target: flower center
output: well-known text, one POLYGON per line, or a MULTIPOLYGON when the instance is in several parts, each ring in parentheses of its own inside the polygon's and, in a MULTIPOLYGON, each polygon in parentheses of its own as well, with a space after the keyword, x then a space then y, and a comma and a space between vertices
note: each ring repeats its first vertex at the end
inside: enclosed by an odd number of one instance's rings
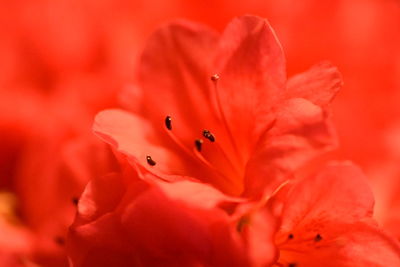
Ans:
MULTIPOLYGON (((210 77, 214 87, 215 100, 218 115, 216 115, 218 123, 212 122, 211 124, 217 129, 202 129, 197 134, 191 126, 191 133, 183 138, 178 136, 180 132, 176 130, 182 125, 174 126, 174 118, 168 114, 164 120, 165 132, 178 147, 195 162, 195 166, 198 166, 208 173, 211 172, 210 176, 203 179, 214 179, 211 181, 206 181, 215 185, 225 192, 230 194, 239 195, 243 192, 244 187, 243 182, 245 170, 245 165, 237 148, 232 134, 229 129, 222 111, 220 103, 216 94, 217 86, 217 82, 220 78, 216 73, 210 77), (192 141, 188 143, 193 135, 192 141)), ((153 159, 150 154, 145 157, 149 166, 156 166, 157 158, 153 159)), ((203 177, 194 177, 198 179, 203 177)))

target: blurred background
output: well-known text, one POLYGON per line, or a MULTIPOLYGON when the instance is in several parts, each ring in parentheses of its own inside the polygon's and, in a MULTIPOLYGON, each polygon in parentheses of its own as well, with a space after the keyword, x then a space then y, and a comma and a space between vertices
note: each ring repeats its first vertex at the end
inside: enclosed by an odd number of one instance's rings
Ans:
POLYGON ((206 24, 221 31, 233 17, 245 14, 259 15, 269 20, 284 48, 287 60, 288 76, 304 71, 320 61, 328 60, 334 63, 342 73, 345 85, 334 101, 332 108, 340 142, 340 148, 309 165, 308 170, 328 159, 351 160, 360 165, 368 176, 376 198, 376 219, 392 234, 400 239, 400 93, 400 0, 256 0, 235 1, 227 0, 43 0, 1 1, 0 12, 0 266, 68 266, 64 251, 66 231, 74 216, 77 199, 90 178, 117 168, 108 149, 91 134, 91 127, 94 115, 102 109, 121 105, 121 97, 133 82, 136 60, 148 36, 159 24, 175 18, 185 18, 206 24))

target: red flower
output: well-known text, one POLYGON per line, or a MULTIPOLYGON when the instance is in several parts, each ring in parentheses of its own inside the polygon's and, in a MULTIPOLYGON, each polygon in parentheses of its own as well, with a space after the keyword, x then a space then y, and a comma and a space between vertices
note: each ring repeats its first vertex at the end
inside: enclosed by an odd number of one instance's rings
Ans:
MULTIPOLYGON (((70 231, 68 247, 70 256, 73 266, 187 266, 251 266, 250 259, 254 256, 251 249, 254 235, 250 235, 245 242, 237 231, 236 223, 223 206, 235 205, 239 200, 225 195, 213 188, 205 184, 187 181, 180 181, 172 183, 162 181, 150 174, 144 175, 145 181, 139 179, 137 175, 133 174, 126 176, 112 175, 92 180, 88 185, 79 202, 77 218, 70 231)), ((269 246, 262 247, 264 258, 268 256, 270 264, 276 254, 273 242, 274 226, 266 221, 266 217, 262 215, 264 229, 257 229, 257 235, 262 237, 269 246)))
MULTIPOLYGON (((111 170, 116 169, 116 161, 107 145, 97 140, 90 130, 94 114, 99 110, 114 105, 114 97, 109 91, 105 91, 101 94, 94 96, 78 84, 83 81, 78 79, 73 81, 64 82, 57 85, 59 89, 45 95, 34 90, 21 91, 17 86, 14 91, 6 91, 1 94, 6 97, 0 101, 0 126, 1 148, 0 165, 1 170, 0 179, 0 189, 12 192, 17 199, 18 204, 14 214, 18 218, 22 228, 30 234, 29 242, 33 249, 27 250, 17 250, 13 253, 38 265, 50 266, 68 266, 64 245, 68 227, 72 223, 76 208, 73 202, 77 200, 87 183, 91 178, 106 174, 111 170), (72 87, 81 89, 78 94, 72 87)), ((87 77, 86 86, 90 88, 98 88, 99 81, 87 77)), ((0 224, 0 231, 10 231, 7 227, 0 224)))
POLYGON ((286 82, 282 51, 271 29, 265 21, 256 17, 246 16, 234 20, 227 28, 221 38, 203 27, 186 22, 170 24, 156 32, 150 40, 142 56, 132 113, 121 110, 107 110, 97 115, 94 130, 98 135, 126 157, 135 169, 135 174, 116 175, 93 180, 87 187, 78 207, 78 216, 69 233, 69 249, 73 266, 301 266, 362 266, 399 265, 400 249, 396 241, 380 231, 372 220, 373 197, 359 170, 348 164, 330 165, 316 176, 281 185, 283 181, 291 176, 296 168, 319 151, 324 151, 334 145, 334 136, 330 128, 326 108, 341 85, 340 74, 328 63, 320 64, 286 82), (272 214, 280 219, 279 229, 276 233, 276 222, 272 214), (372 249, 378 250, 374 256, 372 249))
POLYGON ((262 202, 246 203, 239 199, 226 196, 208 185, 189 181, 164 182, 148 172, 139 178, 136 174, 121 175, 112 175, 92 180, 87 186, 78 206, 78 215, 69 233, 68 249, 73 266, 77 267, 94 266, 390 266, 400 265, 400 247, 396 240, 383 232, 377 227, 372 218, 373 198, 365 178, 359 169, 348 163, 329 165, 316 175, 284 185, 271 199, 267 199, 264 206, 262 202), (280 220, 280 230, 276 232, 276 222, 271 215, 271 208, 280 220))
POLYGON ((387 235, 378 228, 372 219, 374 201, 372 193, 367 183, 366 178, 358 168, 348 163, 329 165, 316 175, 296 182, 281 191, 274 200, 276 206, 282 205, 281 220, 281 225, 276 237, 276 241, 280 251, 280 257, 276 266, 400 266, 400 247, 394 238, 387 235))
POLYGON ((94 129, 98 135, 128 157, 130 161, 169 181, 188 176, 214 185, 226 193, 234 195, 257 196, 264 192, 271 192, 296 168, 316 153, 332 148, 335 142, 327 117, 325 108, 341 85, 340 74, 328 63, 318 65, 309 71, 286 82, 284 55, 273 31, 266 21, 258 17, 244 16, 232 21, 221 37, 211 30, 203 26, 183 21, 172 23, 161 28, 150 38, 141 58, 138 75, 138 99, 132 99, 135 104, 135 114, 120 110, 108 110, 100 113, 96 118, 94 129))

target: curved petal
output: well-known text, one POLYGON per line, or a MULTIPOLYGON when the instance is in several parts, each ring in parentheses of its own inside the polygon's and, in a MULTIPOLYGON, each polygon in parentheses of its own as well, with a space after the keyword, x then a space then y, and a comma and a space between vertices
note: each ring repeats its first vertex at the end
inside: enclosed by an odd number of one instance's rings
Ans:
MULTIPOLYGON (((96 135, 109 144, 115 149, 125 155, 134 164, 139 164, 140 166, 164 180, 174 181, 184 179, 195 180, 195 178, 212 184, 227 191, 238 188, 231 185, 242 182, 234 179, 227 179, 208 166, 200 163, 191 153, 185 153, 185 149, 180 149, 168 136, 167 130, 163 130, 161 133, 156 131, 149 121, 145 120, 134 114, 122 110, 114 109, 100 112, 96 117, 93 129, 96 135), (148 157, 149 155, 154 162, 149 162, 148 157)), ((208 148, 205 144, 204 151, 208 148)))
POLYGON ((327 166, 318 174, 294 183, 287 192, 281 217, 281 228, 277 236, 276 241, 281 252, 279 262, 299 266, 397 266, 400 262, 400 248, 398 242, 381 232, 371 218, 374 202, 372 193, 361 170, 350 163, 335 163, 327 166))
POLYGON ((215 200, 207 201, 207 194, 213 189, 197 184, 193 186, 185 182, 179 182, 170 185, 164 182, 157 182, 156 185, 137 197, 126 206, 121 215, 121 220, 127 234, 133 242, 141 259, 145 266, 195 266, 200 263, 211 266, 229 266, 234 263, 246 266, 244 256, 240 251, 240 247, 232 237, 230 231, 230 221, 224 212, 214 205, 227 198, 222 196, 210 196, 215 200), (216 246, 222 242, 225 246, 216 246), (199 192, 204 189, 207 192, 199 192), (191 190, 186 191, 189 186, 191 190), (194 186, 198 188, 193 190, 194 186))
POLYGON ((117 185, 112 185, 112 179, 106 178, 99 179, 85 190, 81 205, 95 203, 96 209, 102 215, 87 217, 85 212, 81 214, 82 208, 79 209, 78 218, 69 231, 68 247, 74 267, 93 266, 107 266, 107 264, 116 264, 120 266, 231 266, 235 264, 242 266, 248 266, 241 246, 231 233, 231 223, 225 211, 217 207, 220 202, 230 199, 207 185, 185 181, 173 183, 167 183, 156 179, 136 180, 137 182, 124 184, 125 190, 118 197, 123 177, 115 176, 117 185), (111 187, 112 196, 104 196, 111 190, 107 187, 111 187), (90 220, 79 220, 82 215, 90 220), (93 197, 92 202, 85 199, 93 197))
POLYGON ((136 172, 132 172, 128 179, 118 173, 96 177, 89 182, 84 191, 79 201, 76 218, 69 230, 67 241, 67 250, 74 267, 107 266, 131 266, 131 262, 135 262, 135 258, 132 254, 132 247, 128 240, 124 238, 125 234, 123 230, 119 217, 115 213, 127 192, 128 188, 134 188, 137 195, 147 189, 146 184, 139 180, 136 172))
POLYGON ((118 217, 113 212, 109 212, 98 218, 96 220, 81 224, 76 221, 71 227, 68 234, 67 245, 68 254, 70 258, 71 266, 78 267, 86 267, 97 266, 101 267, 112 266, 132 266, 132 262, 135 262, 135 257, 132 253, 132 246, 124 237, 125 235, 118 217))
POLYGON ((195 138, 201 136, 201 131, 211 124, 216 124, 210 96, 211 75, 210 67, 218 39, 218 34, 204 26, 187 21, 181 20, 164 25, 149 38, 140 60, 138 72, 138 82, 142 91, 143 105, 142 115, 153 122, 156 129, 162 129, 164 120, 167 115, 171 116, 173 120, 173 127, 179 134, 180 138, 192 145, 195 138))
POLYGON ((273 241, 277 229, 276 228, 277 225, 276 220, 267 210, 257 210, 249 219, 249 223, 246 227, 246 237, 249 254, 250 257, 254 266, 271 266, 272 263, 275 262, 278 256, 279 252, 273 241))
MULTIPOLYGON (((282 223, 281 227, 282 231, 292 231, 305 228, 315 231, 327 224, 329 226, 336 224, 350 224, 372 216, 374 201, 373 195, 371 190, 364 175, 360 169, 349 162, 345 163, 337 163, 328 165, 320 172, 316 175, 302 180, 295 183, 288 195, 285 204, 282 215, 282 223)), ((327 232, 328 235, 332 233, 327 232)), ((331 229, 325 229, 330 231, 331 229)))
POLYGON ((125 187, 120 178, 118 174, 112 174, 94 179, 93 179, 88 183, 78 203, 78 211, 80 222, 81 223, 84 221, 91 221, 95 220, 106 213, 111 211, 115 209, 122 196, 125 191, 125 187), (102 193, 107 190, 107 195, 102 193))
POLYGON ((289 175, 308 160, 323 152, 333 148, 336 144, 336 136, 329 120, 321 108, 304 99, 298 98, 294 98, 281 103, 276 111, 276 116, 275 121, 270 130, 266 131, 255 146, 255 150, 246 167, 245 185, 246 187, 246 195, 251 196, 256 196, 262 193, 268 194, 274 191, 280 183, 289 178, 289 175))
POLYGON ((222 35, 215 61, 215 72, 221 77, 217 82, 217 91, 219 102, 225 118, 224 118, 234 136, 236 145, 246 152, 244 148, 258 138, 254 135, 254 131, 258 132, 267 126, 266 116, 274 104, 282 95, 284 91, 286 79, 284 55, 276 36, 272 29, 266 20, 253 16, 243 16, 235 19, 229 24, 222 35))
POLYGON ((94 132, 104 141, 111 145, 120 152, 127 156, 131 160, 138 163, 149 171, 163 177, 167 177, 170 179, 175 179, 171 176, 164 175, 166 174, 188 174, 184 170, 183 164, 180 157, 173 151, 165 147, 162 136, 156 134, 154 129, 149 122, 131 113, 121 110, 113 109, 115 110, 106 110, 101 112, 96 116, 93 128, 94 132), (154 161, 155 165, 149 164, 148 155, 154 161))
POLYGON ((184 202, 193 206, 197 206, 204 209, 211 209, 216 207, 223 202, 242 202, 243 200, 239 198, 230 197, 217 190, 217 189, 207 184, 188 181, 178 181, 173 183, 158 183, 158 185, 163 192, 165 194, 171 199, 184 202))
POLYGON ((305 98, 317 105, 322 106, 326 106, 331 102, 342 86, 343 84, 341 75, 335 66, 334 66, 329 62, 321 62, 303 73, 295 75, 288 80, 286 93, 289 98, 305 98))
POLYGON ((298 248, 303 249, 303 253, 296 252, 288 250, 281 253, 281 258, 286 262, 294 264, 297 266, 304 266, 317 267, 321 266, 334 267, 340 266, 347 267, 354 267, 373 266, 377 267, 384 266, 400 266, 400 247, 397 241, 393 238, 384 233, 376 227, 363 223, 358 223, 351 225, 336 225, 336 227, 343 228, 346 232, 334 239, 320 242, 313 248, 298 248))

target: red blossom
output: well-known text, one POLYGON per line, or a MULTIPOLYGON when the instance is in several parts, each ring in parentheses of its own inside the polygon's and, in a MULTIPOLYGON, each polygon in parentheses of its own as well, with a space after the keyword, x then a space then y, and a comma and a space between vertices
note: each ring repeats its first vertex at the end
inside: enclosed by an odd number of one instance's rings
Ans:
POLYGON ((253 254, 255 250, 262 250, 263 256, 269 258, 269 264, 274 258, 276 251, 272 244, 274 229, 272 217, 261 217, 263 228, 258 228, 256 233, 248 235, 245 241, 237 230, 237 222, 229 214, 229 209, 222 208, 231 205, 236 205, 241 200, 226 196, 212 187, 202 183, 186 181, 178 181, 172 183, 161 181, 149 173, 145 175, 145 181, 132 173, 128 176, 112 175, 92 180, 85 189, 78 206, 78 215, 70 231, 68 247, 73 267, 94 266, 253 266, 248 258, 261 257, 253 254), (252 245, 255 235, 263 237, 264 241, 271 245, 257 248, 252 245))
POLYGON ((235 19, 229 24, 221 37, 213 31, 203 26, 185 21, 177 21, 160 28, 149 40, 140 60, 136 90, 140 90, 140 102, 136 101, 135 113, 119 110, 106 110, 97 115, 94 127, 95 133, 119 151, 128 156, 129 160, 166 180, 174 180, 186 176, 212 184, 228 194, 257 197, 264 192, 271 193, 293 170, 318 153, 332 148, 335 144, 335 137, 325 108, 341 85, 340 74, 328 63, 322 64, 286 83, 284 56, 280 45, 267 20, 252 16, 244 16, 235 19), (170 121, 165 125, 166 118, 170 121), (303 86, 308 83, 313 86, 303 86))
POLYGON ((335 163, 327 166, 316 175, 294 182, 279 193, 274 201, 275 206, 281 205, 281 225, 276 237, 276 242, 280 252, 278 263, 288 266, 325 266, 394 266, 400 265, 400 247, 396 239, 383 232, 372 219, 374 199, 365 177, 360 169, 349 163, 335 163))
MULTIPOLYGON (((326 61, 286 81, 284 60, 280 46, 273 32, 263 20, 249 17, 234 20, 221 37, 210 29, 185 21, 168 24, 152 36, 141 59, 137 84, 127 89, 121 100, 130 111, 111 110, 100 113, 96 118, 95 132, 127 157, 134 168, 139 165, 141 182, 135 174, 102 178, 103 174, 115 167, 108 150, 89 135, 89 127, 94 113, 115 103, 116 89, 132 72, 133 55, 150 21, 179 12, 220 27, 228 17, 246 10, 269 16, 278 31, 290 60, 289 73, 300 70, 316 60, 329 56, 346 76, 347 89, 336 108, 336 119, 343 144, 341 153, 361 163, 371 176, 378 203, 376 218, 398 238, 398 157, 384 151, 382 134, 398 108, 393 89, 397 88, 398 57, 398 7, 394 1, 324 1, 308 0, 301 4, 293 0, 237 3, 226 1, 213 2, 173 0, 166 5, 157 0, 146 3, 127 1, 45 1, 32 4, 24 1, 9 2, 1 10, 1 36, 0 111, 0 186, 17 194, 20 204, 11 217, 0 214, 0 266, 36 266, 31 260, 44 266, 66 266, 64 233, 76 209, 75 205, 86 181, 94 177, 79 204, 78 217, 71 230, 69 246, 73 263, 90 266, 156 265, 160 265, 269 266, 278 256, 273 240, 276 222, 269 209, 261 208, 266 200, 268 208, 277 202, 284 206, 284 212, 276 214, 282 219, 282 227, 276 238, 281 254, 277 266, 367 266, 398 265, 398 244, 371 223, 372 197, 358 170, 348 166, 331 166, 318 175, 283 186, 281 182, 292 177, 293 171, 314 156, 335 146, 335 136, 329 121, 328 106, 341 86, 341 78, 335 67, 326 61), (223 190, 227 194, 258 199, 250 203, 228 197, 200 181, 223 190), (184 256, 181 263, 164 255, 172 251, 184 256), (296 226, 294 217, 305 212, 304 219, 296 226), (279 194, 270 200, 269 195, 279 186, 279 194), (217 229, 210 227, 207 220, 219 222, 217 229), (199 229, 193 237, 187 238, 187 231, 199 229), (125 193, 133 188, 143 188, 143 192, 125 193), (210 256, 209 251, 225 254, 217 257, 210 256), (313 209, 329 215, 329 221, 313 209), (202 192, 193 197, 193 187, 202 192), (162 230, 172 232, 165 239, 162 230), (151 6, 156 2, 161 14, 151 6), (103 214, 110 220, 102 224, 103 214), (125 212, 122 217, 117 203, 125 212), (117 189, 122 184, 130 189, 117 189), (170 126, 164 122, 169 115, 170 126), (319 196, 318 201, 308 196, 319 196), (177 227, 186 222, 182 230, 177 227)), ((391 139, 387 146, 396 153, 396 142, 391 139)))

